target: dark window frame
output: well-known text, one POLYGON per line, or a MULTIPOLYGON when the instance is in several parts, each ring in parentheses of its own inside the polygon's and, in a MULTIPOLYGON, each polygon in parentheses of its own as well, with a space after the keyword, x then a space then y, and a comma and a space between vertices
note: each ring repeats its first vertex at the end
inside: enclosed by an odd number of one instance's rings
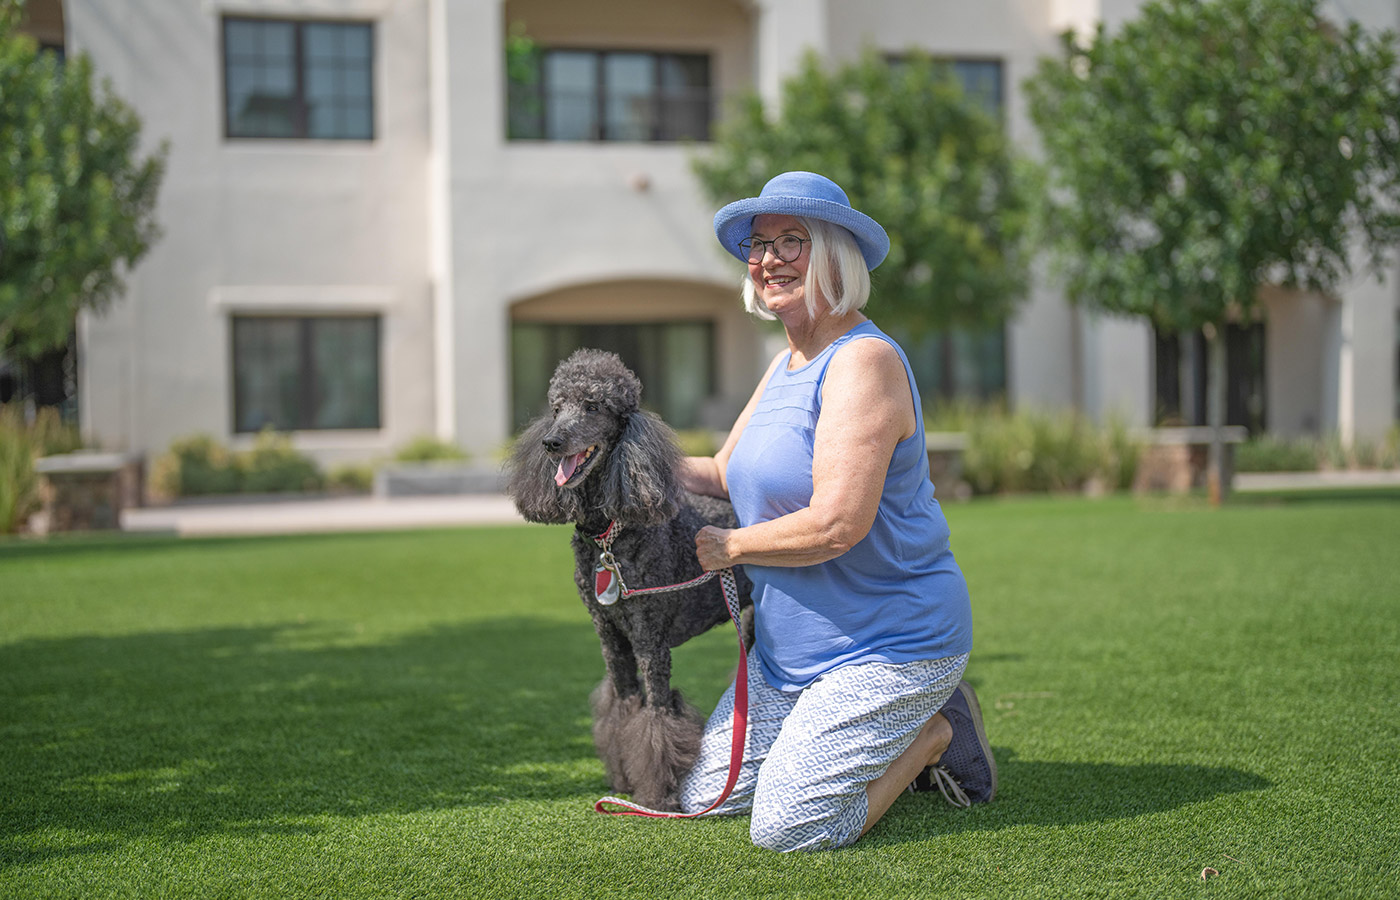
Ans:
MULTIPOLYGON (((1208 424, 1209 346, 1202 331, 1171 332, 1154 328, 1153 379, 1153 421, 1155 425, 1203 426, 1208 424), (1192 395, 1186 404, 1181 396, 1181 368, 1183 364, 1191 366, 1188 380, 1192 395)), ((1252 437, 1268 430, 1267 322, 1258 320, 1241 323, 1229 323, 1225 329, 1226 353, 1226 425, 1245 427, 1252 437)))
MULTIPOLYGON (((943 67, 949 76, 957 81, 967 98, 990 115, 1005 129, 1007 122, 1007 80, 1006 76, 1007 64, 1005 59, 992 55, 929 55, 928 59, 936 69, 943 67), (974 94, 970 91, 967 83, 958 71, 958 66, 977 66, 979 65, 995 66, 996 76, 994 103, 995 110, 989 108, 974 94)), ((908 54, 887 54, 884 59, 891 65, 900 65, 909 59, 908 54)))
POLYGON ((372 143, 378 138, 375 73, 377 65, 376 24, 373 20, 321 18, 301 18, 230 14, 221 17, 219 42, 220 62, 220 78, 223 113, 223 136, 226 141, 323 141, 372 143), (294 105, 293 125, 296 133, 291 135, 235 134, 229 94, 229 61, 227 27, 230 22, 291 25, 293 29, 294 105), (304 30, 307 25, 339 25, 365 28, 370 36, 367 62, 369 81, 368 112, 369 136, 314 136, 309 133, 309 104, 306 92, 306 66, 304 30))
POLYGON ((886 328, 905 351, 915 375, 924 409, 930 412, 945 404, 967 399, 982 404, 993 404, 1005 401, 1010 389, 1011 371, 1009 327, 1005 322, 984 327, 957 327, 931 331, 916 337, 897 327, 886 328), (984 371, 981 343, 994 341, 999 364, 993 370, 984 371), (970 381, 965 376, 969 361, 975 370, 970 381))
POLYGON ((580 143, 681 143, 686 141, 709 142, 712 138, 716 117, 713 53, 586 46, 557 45, 539 48, 537 52, 534 85, 519 85, 506 78, 506 137, 509 142, 580 143), (551 95, 546 58, 554 53, 587 54, 593 55, 594 83, 594 113, 590 136, 583 139, 552 136, 549 132, 548 103, 551 95), (646 139, 609 136, 608 107, 607 59, 611 56, 647 56, 651 64, 649 134, 646 139), (667 120, 663 111, 667 100, 675 96, 675 89, 668 89, 662 83, 662 66, 665 59, 703 61, 705 73, 703 96, 697 99, 704 107, 703 120, 697 134, 671 137, 667 134, 667 120), (531 123, 533 134, 522 136, 516 134, 513 123, 518 104, 532 101, 538 106, 531 123))
POLYGON ((384 338, 383 315, 375 313, 313 314, 250 313, 235 313, 229 317, 230 379, 230 398, 231 434, 255 434, 267 425, 250 428, 240 427, 244 404, 248 399, 239 396, 239 340, 237 323, 242 320, 297 322, 297 365, 299 384, 296 422, 285 428, 274 424, 279 431, 382 431, 384 419, 384 338), (374 365, 374 424, 359 426, 332 425, 319 427, 313 421, 321 386, 315 372, 314 323, 325 321, 337 322, 354 321, 369 321, 373 323, 374 365))
POLYGON ((697 410, 697 422, 678 421, 673 411, 664 408, 664 398, 670 394, 668 380, 672 377, 703 378, 702 390, 707 398, 717 396, 720 382, 719 322, 702 316, 652 321, 582 321, 578 320, 516 321, 511 323, 511 357, 510 364, 511 430, 517 433, 525 428, 531 419, 546 411, 545 396, 523 396, 515 374, 521 361, 516 358, 517 328, 539 329, 548 344, 543 356, 548 360, 545 371, 537 372, 541 384, 546 384, 555 366, 576 350, 588 347, 616 353, 644 382, 640 406, 663 417, 669 425, 681 430, 704 427, 702 410, 697 410), (645 355, 641 344, 648 336, 664 338, 664 328, 697 327, 704 329, 702 354, 707 368, 703 373, 648 372, 631 350, 645 355), (570 332, 574 332, 578 339, 570 340, 570 332))

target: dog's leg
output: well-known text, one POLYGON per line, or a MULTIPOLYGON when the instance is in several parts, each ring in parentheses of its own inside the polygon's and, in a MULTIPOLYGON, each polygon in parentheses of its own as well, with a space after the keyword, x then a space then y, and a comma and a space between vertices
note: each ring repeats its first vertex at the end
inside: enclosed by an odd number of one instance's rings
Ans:
POLYGON ((680 693, 669 686, 670 652, 666 647, 638 656, 647 692, 646 703, 623 724, 621 745, 623 777, 632 785, 633 798, 642 805, 663 810, 679 809, 679 783, 693 766, 698 755, 703 728, 703 719, 699 712, 685 702, 680 693))
POLYGON ((594 622, 608 673, 589 697, 593 713, 592 732, 597 753, 605 768, 612 791, 631 793, 633 789, 624 762, 627 753, 624 735, 627 723, 634 718, 642 707, 644 699, 632 645, 623 631, 607 618, 597 615, 594 622))
POLYGON ((608 676, 618 697, 627 698, 642 693, 642 685, 638 678, 638 667, 634 648, 626 633, 613 622, 601 615, 595 617, 594 622, 608 676))
POLYGON ((642 707, 642 695, 637 691, 626 697, 619 697, 612 676, 605 676, 592 693, 590 699, 594 718, 592 733, 599 758, 603 762, 611 789, 615 791, 629 793, 634 790, 628 778, 625 765, 626 751, 625 734, 627 724, 635 718, 642 707))

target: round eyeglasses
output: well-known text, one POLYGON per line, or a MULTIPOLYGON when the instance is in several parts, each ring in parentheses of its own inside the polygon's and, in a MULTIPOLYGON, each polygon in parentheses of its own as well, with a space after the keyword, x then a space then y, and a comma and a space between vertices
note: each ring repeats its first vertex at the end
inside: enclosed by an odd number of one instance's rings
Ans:
POLYGON ((753 238, 747 238, 739 242, 738 246, 746 253, 749 264, 760 264, 770 246, 775 256, 782 262, 793 262, 801 255, 804 244, 811 241, 791 234, 783 234, 770 241, 753 238))

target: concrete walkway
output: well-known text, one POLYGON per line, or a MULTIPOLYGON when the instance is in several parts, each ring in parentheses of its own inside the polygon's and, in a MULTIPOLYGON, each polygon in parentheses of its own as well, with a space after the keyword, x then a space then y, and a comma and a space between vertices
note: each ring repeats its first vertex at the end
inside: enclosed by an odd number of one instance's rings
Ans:
MULTIPOLYGON (((385 498, 381 497, 306 498, 244 502, 182 503, 170 506, 129 509, 122 513, 122 529, 129 532, 164 533, 186 536, 243 535, 267 535, 314 532, 364 531, 524 523, 509 498, 498 494, 467 494, 446 496, 385 498)), ((1350 488, 1400 487, 1400 471, 1378 472, 1242 473, 1234 479, 1237 492, 1350 488)))
POLYGON ((1257 491, 1302 490, 1349 488, 1400 487, 1400 470, 1378 471, 1335 471, 1304 473, 1239 473, 1234 477, 1234 490, 1242 492, 1257 491))
POLYGON ((239 535, 267 535, 312 532, 368 531, 493 524, 524 523, 507 497, 494 494, 394 498, 364 497, 301 498, 292 500, 262 500, 247 503, 221 502, 195 505, 189 503, 124 510, 121 517, 122 530, 130 532, 165 533, 186 536, 239 535))

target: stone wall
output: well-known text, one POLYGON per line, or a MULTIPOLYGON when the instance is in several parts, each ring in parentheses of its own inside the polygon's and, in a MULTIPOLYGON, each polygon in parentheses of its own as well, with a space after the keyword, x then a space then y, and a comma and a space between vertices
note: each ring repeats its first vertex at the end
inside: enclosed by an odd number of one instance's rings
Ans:
POLYGON ((122 509, 140 506, 144 487, 144 466, 141 458, 115 454, 77 453, 43 458, 35 463, 41 479, 40 491, 41 509, 30 525, 34 531, 47 533, 74 531, 120 529, 122 509))

